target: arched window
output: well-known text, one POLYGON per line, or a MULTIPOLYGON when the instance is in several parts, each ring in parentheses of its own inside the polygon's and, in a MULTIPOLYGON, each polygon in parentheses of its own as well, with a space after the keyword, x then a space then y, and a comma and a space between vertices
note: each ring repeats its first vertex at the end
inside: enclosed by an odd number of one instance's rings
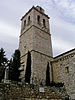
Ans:
POLYGON ((46 23, 44 18, 43 21, 43 26, 46 27, 46 23))
POLYGON ((26 25, 26 19, 24 22, 24 28, 26 25))
POLYGON ((28 18, 28 26, 30 23, 30 15, 28 18))
POLYGON ((40 24, 40 16, 38 14, 37 19, 37 23, 40 24))

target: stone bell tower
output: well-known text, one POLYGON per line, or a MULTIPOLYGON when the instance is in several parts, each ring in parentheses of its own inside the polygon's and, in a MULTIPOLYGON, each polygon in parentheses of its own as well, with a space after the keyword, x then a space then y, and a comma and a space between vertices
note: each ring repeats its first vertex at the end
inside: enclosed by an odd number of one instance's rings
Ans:
POLYGON ((39 6, 35 7, 33 6, 22 18, 21 20, 22 24, 21 22, 21 27, 20 42, 19 47, 21 54, 21 62, 23 63, 20 69, 24 70, 21 73, 21 77, 23 81, 24 79, 24 77, 26 68, 27 56, 27 52, 30 51, 31 53, 31 84, 33 79, 34 84, 40 84, 41 82, 45 83, 46 77, 46 73, 47 63, 50 62, 51 58, 52 60, 52 51, 51 36, 49 28, 49 19, 48 15, 45 14, 44 10, 40 7, 39 6))

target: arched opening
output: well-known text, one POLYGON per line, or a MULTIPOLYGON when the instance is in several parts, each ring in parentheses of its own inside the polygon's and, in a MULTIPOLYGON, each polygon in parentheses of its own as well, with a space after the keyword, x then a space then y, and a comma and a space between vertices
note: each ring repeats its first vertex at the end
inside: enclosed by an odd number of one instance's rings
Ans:
POLYGON ((26 25, 26 19, 24 22, 24 28, 26 25))
POLYGON ((30 24, 30 15, 28 18, 28 24, 30 24))
POLYGON ((46 23, 44 18, 43 21, 43 26, 46 27, 46 23))
POLYGON ((40 16, 38 14, 37 19, 37 23, 40 24, 40 16))

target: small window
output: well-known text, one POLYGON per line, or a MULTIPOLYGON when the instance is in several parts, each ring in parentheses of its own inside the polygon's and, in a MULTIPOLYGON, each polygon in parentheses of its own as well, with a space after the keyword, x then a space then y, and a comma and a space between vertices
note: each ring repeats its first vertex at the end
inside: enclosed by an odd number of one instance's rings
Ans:
POLYGON ((65 67, 66 74, 67 73, 69 73, 69 67, 65 67))
POLYGON ((40 16, 38 14, 37 19, 37 23, 40 24, 40 16))
POLYGON ((46 23, 44 18, 43 21, 43 26, 46 27, 46 23))
POLYGON ((42 11, 42 8, 40 6, 40 11, 42 11))
POLYGON ((24 22, 24 28, 26 25, 26 19, 24 22))
POLYGON ((30 24, 30 15, 28 18, 28 24, 30 24))

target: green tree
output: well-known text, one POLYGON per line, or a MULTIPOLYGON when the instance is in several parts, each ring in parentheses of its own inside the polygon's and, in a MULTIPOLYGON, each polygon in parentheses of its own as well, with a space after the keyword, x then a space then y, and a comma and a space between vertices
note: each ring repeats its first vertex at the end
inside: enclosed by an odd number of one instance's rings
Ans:
POLYGON ((25 81, 26 83, 30 83, 31 71, 31 54, 28 50, 27 61, 26 68, 25 77, 25 81))
POLYGON ((2 66, 0 66, 0 81, 1 83, 2 79, 4 79, 5 72, 5 68, 2 66))
POLYGON ((5 66, 7 63, 7 57, 6 59, 5 55, 6 57, 4 49, 2 47, 0 50, 0 66, 5 66))
POLYGON ((49 86, 50 84, 50 72, 49 65, 49 61, 47 65, 46 76, 46 86, 49 86))
POLYGON ((5 56, 6 56, 5 53, 4 49, 2 47, 0 50, 0 83, 1 81, 4 77, 5 72, 5 68, 7 65, 8 60, 7 59, 5 56))
POLYGON ((14 51, 16 52, 13 54, 13 58, 10 60, 9 65, 9 79, 15 81, 20 81, 19 77, 20 75, 20 70, 19 69, 21 64, 20 61, 20 51, 18 49, 14 51))

